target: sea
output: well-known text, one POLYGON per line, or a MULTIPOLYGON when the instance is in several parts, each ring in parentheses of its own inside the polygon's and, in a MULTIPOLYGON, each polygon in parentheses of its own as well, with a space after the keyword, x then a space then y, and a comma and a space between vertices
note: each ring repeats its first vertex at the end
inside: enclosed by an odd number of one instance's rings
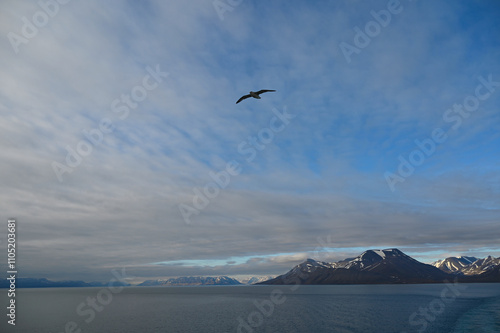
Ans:
POLYGON ((468 284, 450 284, 388 285, 350 285, 224 286, 150 287, 52 288, 26 289, 16 289, 15 306, 15 326, 8 323, 8 304, 7 289, 0 289, 3 313, 0 325, 0 332, 53 333, 74 333, 91 332, 108 333, 177 332, 181 333, 198 332, 208 333, 235 332, 309 332, 313 333, 332 332, 346 333, 363 332, 387 333, 392 332, 406 333, 413 332, 500 332, 500 283, 468 284))

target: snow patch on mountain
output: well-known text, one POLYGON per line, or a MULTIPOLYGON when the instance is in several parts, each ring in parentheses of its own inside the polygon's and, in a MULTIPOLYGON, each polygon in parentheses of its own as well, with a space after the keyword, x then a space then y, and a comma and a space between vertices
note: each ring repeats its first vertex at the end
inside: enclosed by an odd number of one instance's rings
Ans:
POLYGON ((455 274, 460 275, 476 275, 484 273, 491 270, 500 265, 500 258, 495 258, 489 255, 487 258, 479 259, 475 257, 461 256, 459 257, 449 257, 443 260, 439 260, 431 264, 436 267, 447 273, 455 274))
POLYGON ((164 279, 152 280, 146 280, 137 286, 183 286, 206 285, 238 285, 242 283, 234 279, 230 278, 226 276, 218 276, 216 277, 184 277, 164 279))
POLYGON ((276 276, 272 276, 268 275, 270 276, 255 276, 242 279, 237 279, 243 284, 254 284, 266 281, 274 278, 276 276))

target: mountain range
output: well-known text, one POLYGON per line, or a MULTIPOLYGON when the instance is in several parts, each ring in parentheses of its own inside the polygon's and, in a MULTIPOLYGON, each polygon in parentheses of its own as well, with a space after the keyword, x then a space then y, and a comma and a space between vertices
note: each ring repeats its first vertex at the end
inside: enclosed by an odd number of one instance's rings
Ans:
POLYGON ((462 257, 456 258, 452 257, 436 262, 431 265, 422 263, 414 259, 397 249, 387 249, 383 250, 368 250, 354 258, 349 258, 333 263, 323 262, 309 259, 294 267, 288 272, 273 279, 259 283, 275 285, 290 284, 393 284, 416 283, 441 283, 454 280, 461 282, 500 282, 500 258, 489 257, 484 259, 478 259, 474 257, 462 257))
POLYGON ((250 284, 255 284, 269 280, 275 277, 276 276, 256 276, 252 277, 243 279, 239 279, 239 281, 243 284, 252 285, 250 284))
MULTIPOLYGON (((249 285, 268 280, 273 276, 256 276, 245 278, 240 281, 226 276, 218 276, 216 277, 183 277, 164 279, 148 280, 136 285, 139 286, 186 286, 209 285, 249 285)), ((16 288, 40 288, 63 287, 106 287, 108 283, 94 282, 89 283, 82 281, 67 280, 63 281, 52 281, 45 278, 16 278, 16 288)), ((5 279, 0 281, 0 288, 9 288, 9 281, 5 279)), ((115 286, 131 286, 131 284, 116 281, 112 284, 115 286)))
MULTIPOLYGON (((59 281, 52 281, 45 278, 16 278, 16 288, 45 288, 68 287, 103 287, 109 285, 106 283, 96 282, 92 282, 88 283, 83 281, 75 281, 71 280, 59 281)), ((4 280, 0 280, 0 288, 9 288, 10 282, 6 279, 2 279, 4 280)), ((130 286, 130 284, 118 281, 114 281, 112 286, 130 286)))
POLYGON ((443 260, 436 261, 431 264, 436 267, 447 273, 459 275, 464 275, 469 276, 478 275, 486 272, 492 270, 494 270, 496 266, 500 265, 500 257, 496 258, 489 256, 483 259, 479 259, 474 257, 468 257, 462 256, 460 257, 449 257, 443 260))
POLYGON ((187 277, 171 278, 164 280, 147 280, 137 285, 138 286, 185 286, 208 285, 241 285, 242 283, 235 279, 224 276, 220 276, 218 277, 187 277))
MULTIPOLYGON (((449 281, 468 282, 500 282, 500 258, 489 256, 485 258, 479 258, 467 256, 451 257, 428 264, 422 263, 414 259, 397 249, 387 249, 383 250, 368 250, 356 257, 346 259, 336 262, 325 262, 308 259, 296 266, 286 273, 274 278, 270 276, 249 277, 239 281, 228 276, 206 277, 183 277, 153 280, 146 280, 136 286, 178 286, 264 284, 276 285, 287 284, 392 284, 415 283, 441 283, 449 281)), ((16 278, 16 288, 71 287, 105 287, 107 283, 76 281, 53 281, 43 278, 16 278)), ((0 279, 0 288, 9 288, 9 281, 0 279)), ((131 284, 116 282, 115 285, 131 286, 131 284)))

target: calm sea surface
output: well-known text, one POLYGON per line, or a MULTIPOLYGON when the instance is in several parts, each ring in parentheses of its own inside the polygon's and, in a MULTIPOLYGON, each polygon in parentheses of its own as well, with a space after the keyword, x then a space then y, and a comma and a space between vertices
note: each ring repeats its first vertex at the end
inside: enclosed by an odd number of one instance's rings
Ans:
POLYGON ((462 284, 457 286, 443 284, 423 285, 394 285, 296 286, 293 291, 291 286, 133 287, 128 287, 111 291, 107 288, 58 288, 17 290, 16 327, 7 324, 7 289, 0 289, 3 313, 1 317, 0 332, 54 333, 67 332, 131 333, 146 332, 288 332, 382 332, 500 332, 500 283, 490 284, 462 284))

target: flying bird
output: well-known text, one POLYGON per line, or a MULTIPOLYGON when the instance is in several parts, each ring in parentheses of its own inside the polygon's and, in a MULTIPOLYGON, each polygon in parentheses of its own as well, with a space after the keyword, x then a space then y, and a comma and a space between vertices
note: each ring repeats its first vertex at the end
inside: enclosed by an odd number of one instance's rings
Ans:
POLYGON ((236 103, 237 104, 243 100, 252 97, 257 99, 261 99, 261 97, 259 95, 266 92, 274 92, 277 90, 261 90, 256 92, 250 91, 251 92, 247 95, 242 96, 236 103))

